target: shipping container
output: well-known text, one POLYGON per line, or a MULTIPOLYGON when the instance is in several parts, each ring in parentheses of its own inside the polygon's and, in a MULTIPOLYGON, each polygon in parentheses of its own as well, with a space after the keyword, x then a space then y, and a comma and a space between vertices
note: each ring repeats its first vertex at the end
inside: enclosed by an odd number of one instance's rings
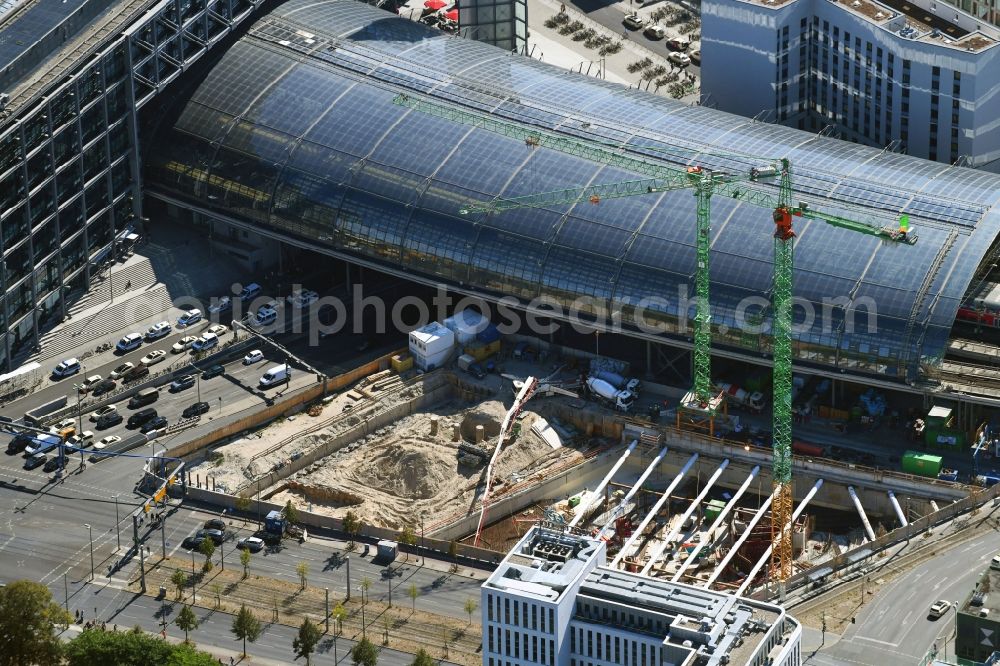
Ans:
POLYGON ((405 354, 396 354, 391 359, 391 366, 393 371, 397 373, 403 373, 412 368, 414 364, 413 356, 403 353, 405 354))
POLYGON ((464 353, 474 358, 477 362, 481 362, 499 352, 500 348, 500 340, 498 339, 488 343, 477 342, 469 345, 464 348, 464 353))
POLYGON ((941 469, 942 458, 939 456, 913 451, 906 451, 901 458, 902 471, 912 474, 928 477, 937 477, 941 469))
POLYGON ((726 505, 725 501, 717 499, 709 501, 705 509, 705 517, 706 521, 713 522, 719 515, 726 505))
POLYGON ((486 326, 487 327, 476 335, 478 342, 487 343, 500 340, 500 334, 496 325, 491 323, 486 326))
POLYGON ((444 365, 450 359, 455 342, 455 335, 453 331, 435 321, 423 327, 409 333, 409 351, 415 365, 422 370, 430 370, 444 365))
POLYGON ((825 456, 825 448, 821 445, 795 440, 792 444, 793 453, 806 456, 821 457, 825 456))
POLYGON ((469 309, 465 309, 448 318, 443 321, 444 326, 453 332, 456 339, 460 345, 465 345, 474 341, 479 333, 486 329, 490 322, 487 318, 477 311, 469 309))

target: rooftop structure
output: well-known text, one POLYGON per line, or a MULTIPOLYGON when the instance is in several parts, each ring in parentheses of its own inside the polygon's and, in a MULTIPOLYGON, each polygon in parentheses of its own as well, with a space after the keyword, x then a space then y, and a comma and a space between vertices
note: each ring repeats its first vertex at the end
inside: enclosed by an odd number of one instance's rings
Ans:
POLYGON ((799 663, 800 625, 777 606, 687 585, 663 581, 606 567, 604 542, 570 528, 544 523, 532 527, 483 585, 484 666, 495 666, 514 657, 525 663, 569 665, 588 662, 697 664, 701 666, 756 664, 766 656, 775 665, 799 663), (522 635, 531 635, 533 645, 537 634, 547 646, 547 654, 514 654, 522 635))

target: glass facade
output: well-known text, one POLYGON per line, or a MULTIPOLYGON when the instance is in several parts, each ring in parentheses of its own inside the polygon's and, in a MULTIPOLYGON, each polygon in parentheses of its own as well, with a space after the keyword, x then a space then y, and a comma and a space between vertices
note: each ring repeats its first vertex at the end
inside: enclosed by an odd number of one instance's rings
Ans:
POLYGON ((99 20, 117 21, 126 34, 114 30, 106 43, 92 45, 89 51, 70 53, 64 74, 39 90, 24 86, 12 90, 6 116, 0 124, 0 331, 0 368, 17 366, 31 353, 40 332, 64 319, 68 303, 86 291, 109 259, 114 236, 139 212, 138 146, 135 113, 183 71, 183 64, 217 43, 260 4, 244 0, 166 0, 143 7, 138 24, 128 25, 127 16, 108 15, 99 20))
MULTIPOLYGON (((798 303, 795 352, 799 360, 859 372, 902 378, 921 363, 940 358, 960 301, 985 253, 996 239, 1000 217, 990 208, 1000 195, 1000 177, 857 146, 700 107, 691 107, 511 55, 488 45, 450 37, 352 0, 290 0, 256 23, 180 100, 146 152, 147 186, 179 200, 414 275, 526 301, 540 297, 597 318, 618 311, 626 327, 639 325, 668 337, 690 338, 694 263, 694 200, 690 190, 548 208, 463 216, 458 210, 470 205, 554 189, 631 179, 636 175, 394 105, 397 93, 423 94, 468 108, 491 110, 498 117, 614 145, 679 168, 693 164, 730 173, 745 173, 764 156, 788 156, 793 166, 796 195, 818 210, 852 217, 861 208, 877 219, 893 219, 906 211, 920 240, 914 245, 896 245, 812 220, 797 220, 795 295, 798 303)), ((770 211, 719 196, 713 200, 712 254, 713 324, 716 341, 759 357, 770 351, 769 321, 759 313, 772 281, 773 226, 770 211), (763 327, 762 335, 747 333, 747 318, 763 327)))

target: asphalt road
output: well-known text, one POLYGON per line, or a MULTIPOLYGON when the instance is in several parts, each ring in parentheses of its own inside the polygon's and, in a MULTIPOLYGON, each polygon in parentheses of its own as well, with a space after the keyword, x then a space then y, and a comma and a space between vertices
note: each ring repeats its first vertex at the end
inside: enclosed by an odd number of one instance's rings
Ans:
MULTIPOLYGON (((955 611, 951 610, 937 620, 928 619, 927 615, 930 605, 939 599, 962 603, 969 594, 975 581, 1000 549, 1000 532, 993 531, 963 545, 955 550, 941 550, 938 555, 924 562, 885 585, 858 610, 856 621, 840 638, 828 634, 823 648, 812 654, 821 640, 818 632, 810 630, 803 640, 803 664, 828 666, 848 664, 878 666, 910 666, 920 662, 936 641, 940 652, 954 656, 955 611)), ((876 581, 879 574, 872 572, 869 581, 876 581)))

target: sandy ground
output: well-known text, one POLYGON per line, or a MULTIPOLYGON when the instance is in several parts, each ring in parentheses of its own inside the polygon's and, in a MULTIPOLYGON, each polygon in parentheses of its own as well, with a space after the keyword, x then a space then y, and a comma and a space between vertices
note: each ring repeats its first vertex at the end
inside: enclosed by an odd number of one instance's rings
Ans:
MULTIPOLYGON (((288 488, 274 496, 272 501, 283 502, 290 500, 303 507, 311 505, 313 511, 339 517, 352 509, 364 522, 393 529, 423 520, 434 521, 452 513, 469 511, 476 498, 476 491, 496 439, 490 437, 478 447, 484 455, 478 456, 462 451, 452 437, 454 425, 459 424, 466 445, 474 445, 475 424, 484 423, 488 435, 495 435, 507 408, 501 401, 490 400, 464 410, 451 403, 431 412, 417 413, 354 443, 290 478, 288 488), (431 435, 431 419, 436 414, 440 420, 437 434, 431 435)), ((580 456, 579 452, 567 447, 555 451, 529 430, 537 414, 527 410, 521 422, 521 435, 499 455, 494 486, 515 482, 544 466, 566 457, 580 456)), ((535 404, 545 412, 545 401, 535 404)))

